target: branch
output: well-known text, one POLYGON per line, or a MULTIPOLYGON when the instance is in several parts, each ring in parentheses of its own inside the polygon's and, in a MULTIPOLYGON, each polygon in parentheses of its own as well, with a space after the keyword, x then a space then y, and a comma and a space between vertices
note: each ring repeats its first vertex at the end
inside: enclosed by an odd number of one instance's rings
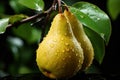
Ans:
POLYGON ((62 0, 58 0, 58 3, 59 13, 62 13, 61 1, 62 0))
POLYGON ((41 14, 37 14, 27 18, 20 21, 14 24, 10 24, 7 26, 8 28, 11 27, 18 25, 20 25, 27 22, 34 20, 39 17, 45 16, 47 14, 45 13, 39 13, 41 14))
POLYGON ((7 28, 20 25, 27 22, 34 20, 38 18, 40 18, 48 14, 49 14, 54 10, 56 10, 56 6, 55 6, 57 2, 57 0, 54 0, 52 6, 47 10, 41 13, 37 14, 34 15, 20 21, 14 24, 9 24, 8 23, 7 28))
POLYGON ((44 12, 48 14, 47 15, 43 23, 45 24, 43 25, 42 26, 42 32, 40 42, 42 41, 44 36, 45 36, 45 28, 47 27, 45 27, 49 19, 50 15, 50 13, 54 10, 56 10, 56 6, 57 0, 54 0, 52 6, 46 11, 44 12))

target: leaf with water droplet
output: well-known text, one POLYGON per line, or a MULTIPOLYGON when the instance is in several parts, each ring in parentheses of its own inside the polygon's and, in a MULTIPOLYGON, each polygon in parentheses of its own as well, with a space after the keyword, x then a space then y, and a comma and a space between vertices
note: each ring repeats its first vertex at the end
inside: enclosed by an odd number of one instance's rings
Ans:
POLYGON ((71 12, 73 12, 80 21, 81 23, 97 33, 98 35, 99 33, 99 37, 100 35, 105 42, 107 46, 108 43, 110 38, 111 32, 111 23, 109 18, 107 14, 98 7, 96 5, 86 2, 79 2, 74 4, 72 5, 74 6, 70 7, 71 12), (101 36, 101 33, 105 34, 103 35, 105 36, 101 36))
POLYGON ((0 19, 0 34, 3 34, 5 31, 7 27, 9 20, 9 18, 4 18, 6 19, 0 19))
POLYGON ((31 9, 33 9, 39 11, 43 10, 44 8, 44 4, 43 0, 19 0, 19 4, 20 3, 25 6, 31 9))

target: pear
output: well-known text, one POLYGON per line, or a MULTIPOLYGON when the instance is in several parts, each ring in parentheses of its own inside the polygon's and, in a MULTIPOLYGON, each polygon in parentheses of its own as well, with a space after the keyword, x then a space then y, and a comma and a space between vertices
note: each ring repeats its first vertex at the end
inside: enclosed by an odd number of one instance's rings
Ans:
POLYGON ((84 57, 83 66, 82 64, 82 69, 80 70, 84 70, 88 69, 88 67, 92 64, 94 57, 94 50, 91 42, 87 36, 82 25, 78 19, 77 19, 75 15, 68 10, 65 10, 64 13, 65 16, 69 22, 72 28, 73 33, 75 37, 79 43, 83 50, 84 57))
POLYGON ((63 78, 68 78, 73 76, 74 75, 81 69, 83 62, 84 59, 83 50, 81 46, 76 39, 74 35, 70 24, 67 20, 63 13, 60 13, 56 15, 55 18, 54 18, 49 31, 47 35, 39 45, 39 46, 36 52, 37 52, 36 57, 36 61, 39 68, 42 73, 46 76, 50 78, 56 79, 63 78))

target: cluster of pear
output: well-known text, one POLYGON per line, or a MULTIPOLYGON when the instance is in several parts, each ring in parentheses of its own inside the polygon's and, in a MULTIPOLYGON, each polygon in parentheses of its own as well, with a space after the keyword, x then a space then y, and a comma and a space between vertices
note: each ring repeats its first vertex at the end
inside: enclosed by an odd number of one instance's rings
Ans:
POLYGON ((94 52, 93 47, 89 39, 85 33, 82 25, 79 20, 75 17, 75 15, 68 10, 64 10, 64 12, 62 13, 58 13, 54 18, 49 31, 47 35, 39 45, 38 49, 37 50, 36 61, 39 68, 42 73, 46 76, 50 78, 56 79, 63 78, 67 78, 71 77, 77 73, 80 69, 82 71, 87 69, 91 64, 93 60, 94 56, 94 52))

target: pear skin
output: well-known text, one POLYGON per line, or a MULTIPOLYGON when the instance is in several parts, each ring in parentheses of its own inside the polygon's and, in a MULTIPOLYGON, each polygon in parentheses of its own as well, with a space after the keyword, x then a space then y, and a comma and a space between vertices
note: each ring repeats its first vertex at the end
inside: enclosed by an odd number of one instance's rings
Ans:
POLYGON ((92 64, 94 57, 94 50, 90 40, 89 39, 84 31, 82 24, 80 22, 76 17, 77 16, 73 16, 75 15, 68 10, 65 10, 64 13, 65 16, 69 22, 72 28, 73 32, 73 33, 75 37, 79 43, 79 44, 82 48, 83 49, 84 59, 83 63, 82 68, 81 70, 85 70, 92 64))
POLYGON ((36 61, 39 68, 42 73, 46 76, 50 78, 56 79, 63 78, 67 78, 71 77, 77 73, 81 68, 83 63, 84 58, 83 51, 82 47, 81 47, 76 39, 73 34, 73 32, 71 26, 67 20, 63 13, 60 13, 56 15, 55 18, 54 18, 49 31, 47 35, 39 45, 39 46, 36 52, 36 61))

